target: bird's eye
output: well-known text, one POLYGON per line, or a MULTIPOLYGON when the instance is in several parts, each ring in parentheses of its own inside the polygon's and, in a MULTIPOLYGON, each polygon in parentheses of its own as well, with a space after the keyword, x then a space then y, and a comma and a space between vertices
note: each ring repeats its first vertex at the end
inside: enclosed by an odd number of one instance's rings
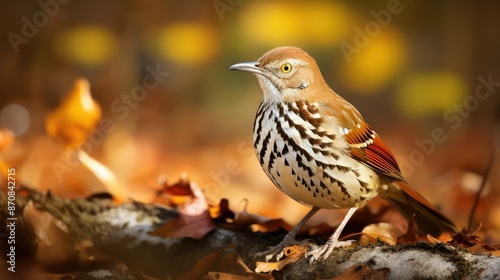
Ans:
POLYGON ((283 73, 287 73, 291 72, 292 68, 292 65, 290 63, 286 63, 281 66, 281 70, 283 73))

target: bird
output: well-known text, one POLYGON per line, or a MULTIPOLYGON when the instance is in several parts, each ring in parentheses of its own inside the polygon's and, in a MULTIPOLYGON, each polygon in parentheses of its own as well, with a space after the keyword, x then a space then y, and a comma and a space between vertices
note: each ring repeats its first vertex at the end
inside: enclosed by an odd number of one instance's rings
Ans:
POLYGON ((266 174, 278 189, 293 199, 312 208, 305 216, 284 238, 281 243, 258 255, 265 255, 266 262, 275 257, 279 260, 283 255, 287 246, 296 244, 295 235, 306 222, 320 209, 349 209, 344 219, 326 243, 320 246, 316 246, 306 253, 310 262, 326 260, 336 247, 350 246, 353 241, 340 241, 339 237, 343 229, 356 210, 366 205, 368 201, 377 196, 381 196, 408 219, 414 216, 421 231, 438 237, 442 232, 458 232, 451 220, 437 210, 421 195, 409 186, 402 174, 393 154, 379 136, 365 121, 357 109, 328 86, 314 58, 300 48, 291 46, 281 46, 268 51, 255 62, 238 63, 230 66, 230 70, 242 71, 255 74, 263 94, 263 98, 256 113, 253 128, 253 142, 257 158, 266 174))

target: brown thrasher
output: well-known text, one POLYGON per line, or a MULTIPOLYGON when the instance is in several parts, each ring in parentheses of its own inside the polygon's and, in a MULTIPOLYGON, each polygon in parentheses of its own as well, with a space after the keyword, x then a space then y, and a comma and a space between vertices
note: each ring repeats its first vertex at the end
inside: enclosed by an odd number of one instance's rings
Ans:
POLYGON ((354 212, 375 196, 380 195, 388 201, 408 218, 414 215, 421 231, 437 236, 443 231, 456 232, 456 228, 450 220, 440 213, 425 199, 406 183, 391 152, 374 130, 365 122, 356 108, 334 92, 326 83, 314 59, 298 47, 279 47, 267 52, 255 62, 234 64, 229 69, 255 73, 263 93, 263 99, 256 114, 253 133, 255 151, 265 173, 280 190, 297 201, 313 207, 309 213, 288 233, 280 244, 265 252, 267 261, 278 253, 277 259, 281 258, 285 247, 295 243, 295 233, 321 208, 333 209, 349 208, 347 215, 326 244, 307 253, 311 262, 317 259, 326 259, 335 247, 351 245, 351 241, 338 241, 340 233, 354 212))

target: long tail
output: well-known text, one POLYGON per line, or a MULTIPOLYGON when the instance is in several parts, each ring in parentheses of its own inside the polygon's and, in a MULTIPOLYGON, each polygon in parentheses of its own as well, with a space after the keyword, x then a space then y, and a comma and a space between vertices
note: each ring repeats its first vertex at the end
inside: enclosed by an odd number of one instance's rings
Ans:
POLYGON ((452 221, 437 210, 422 196, 414 190, 404 181, 398 181, 390 184, 389 189, 380 193, 381 196, 388 201, 391 205, 397 209, 407 218, 409 218, 414 215, 419 229, 424 233, 430 234, 434 236, 438 236, 443 232, 452 232, 456 234, 457 230, 452 221))

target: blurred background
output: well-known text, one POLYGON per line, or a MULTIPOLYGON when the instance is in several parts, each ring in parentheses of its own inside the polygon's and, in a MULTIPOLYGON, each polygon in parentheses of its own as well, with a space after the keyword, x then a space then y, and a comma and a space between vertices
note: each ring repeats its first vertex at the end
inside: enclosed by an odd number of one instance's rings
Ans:
MULTIPOLYGON (((227 70, 229 66, 238 62, 257 60, 266 50, 283 45, 299 46, 315 57, 327 81, 334 90, 355 105, 395 154, 409 183, 456 222, 460 228, 464 227, 493 150, 500 142, 500 35, 498 31, 500 3, 496 1, 368 1, 364 3, 348 1, 247 1, 242 0, 178 1, 143 0, 111 1, 44 0, 40 1, 1 1, 0 6, 0 123, 5 144, 0 155, 3 164, 16 167, 18 182, 30 187, 70 197, 80 197, 104 190, 100 183, 83 168, 77 166, 61 171, 54 163, 65 164, 64 145, 46 135, 44 117, 61 103, 78 77, 85 77, 90 83, 92 96, 100 105, 103 117, 111 120, 111 129, 96 134, 87 152, 110 168, 135 200, 152 201, 154 194, 153 183, 160 179, 174 182, 184 173, 201 187, 212 204, 226 197, 236 209, 246 197, 249 201, 248 210, 271 217, 282 217, 292 224, 308 210, 279 192, 263 173, 254 155, 251 136, 254 116, 262 96, 255 77, 227 70)), ((500 161, 497 155, 477 213, 477 222, 490 229, 500 229, 500 161)), ((315 219, 334 223, 343 217, 342 211, 323 211, 315 219)))

